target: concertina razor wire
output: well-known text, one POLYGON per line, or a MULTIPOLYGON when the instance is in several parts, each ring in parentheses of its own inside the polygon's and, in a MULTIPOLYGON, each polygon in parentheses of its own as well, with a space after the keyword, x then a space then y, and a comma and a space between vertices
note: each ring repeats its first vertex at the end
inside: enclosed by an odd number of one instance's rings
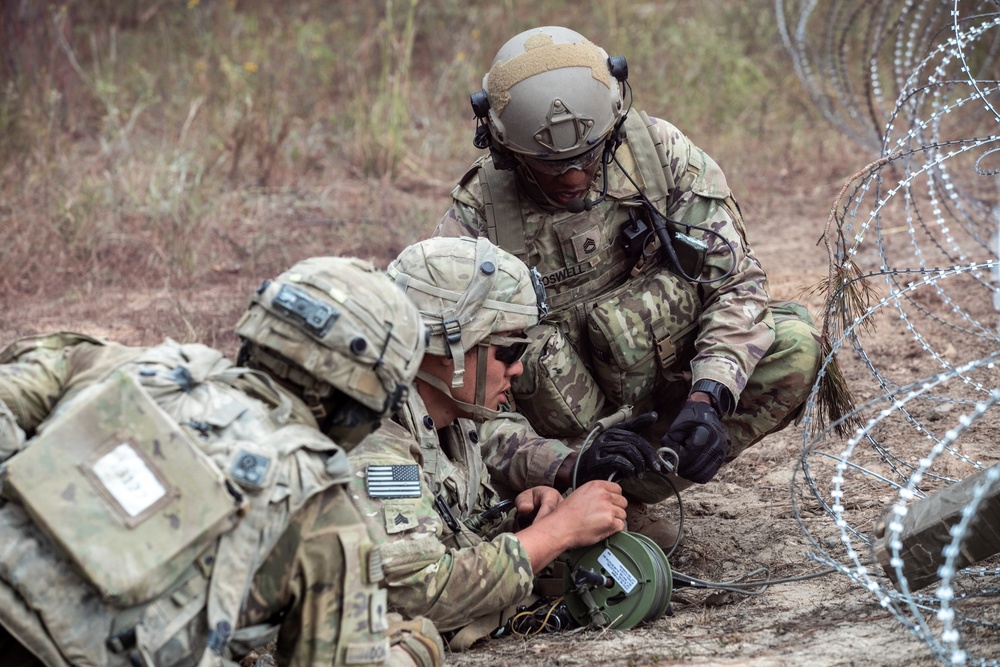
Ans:
POLYGON ((791 485, 795 518, 811 542, 811 556, 856 583, 926 645, 937 660, 950 665, 998 665, 1000 613, 1000 500, 1000 407, 1000 137, 1000 0, 776 0, 778 28, 797 74, 821 115, 860 148, 858 169, 833 205, 824 238, 831 259, 823 330, 833 345, 820 374, 829 368, 834 355, 858 368, 849 378, 856 406, 844 422, 829 425, 819 418, 816 387, 805 409, 803 452, 791 485), (916 552, 928 548, 931 554, 916 568, 914 537, 923 526, 916 552))

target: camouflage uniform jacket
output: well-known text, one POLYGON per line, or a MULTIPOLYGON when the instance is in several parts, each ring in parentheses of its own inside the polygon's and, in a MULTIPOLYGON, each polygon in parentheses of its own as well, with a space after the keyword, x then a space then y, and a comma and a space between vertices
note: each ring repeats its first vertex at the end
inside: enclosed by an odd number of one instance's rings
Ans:
MULTIPOLYGON (((342 664, 345 660, 365 664, 384 663, 387 653, 384 594, 373 585, 367 556, 372 547, 366 531, 343 486, 350 477, 345 453, 330 442, 334 456, 325 465, 338 483, 323 489, 306 469, 300 469, 304 484, 317 490, 292 517, 270 552, 253 555, 259 566, 241 607, 230 647, 235 654, 263 644, 277 635, 279 660, 288 665, 342 664), (337 638, 354 635, 358 641, 345 647, 337 638), (354 596, 347 607, 344 588, 354 596)), ((58 334, 18 341, 3 351, 0 368, 0 461, 10 456, 63 408, 75 395, 127 363, 156 354, 159 348, 131 348, 75 334, 58 334)), ((77 610, 102 605, 97 595, 55 562, 47 542, 36 539, 19 505, 0 501, 0 522, 5 533, 19 528, 37 557, 20 559, 23 568, 33 562, 62 579, 48 581, 40 588, 60 590, 77 610)), ((111 628, 89 627, 86 639, 60 625, 58 614, 53 614, 37 632, 50 635, 64 652, 67 641, 87 664, 127 664, 126 655, 105 650, 105 641, 112 633, 111 628)), ((193 664, 204 647, 204 619, 173 630, 177 634, 156 653, 146 658, 160 664, 193 664)), ((307 425, 319 440, 329 442, 315 430, 316 422, 306 406, 297 398, 249 373, 233 383, 242 393, 263 399, 275 390, 291 399, 289 422, 307 425)), ((45 594, 29 588, 12 593, 18 586, 0 576, 0 606, 18 605, 29 615, 35 601, 45 604, 45 594)), ((180 590, 153 604, 167 620, 173 612, 169 605, 198 603, 180 590)), ((8 542, 0 551, 0 561, 14 556, 5 551, 22 547, 8 542)), ((202 346, 183 346, 189 348, 219 354, 202 346)), ((49 664, 65 664, 52 655, 49 664)), ((221 366, 232 367, 219 355, 221 366)), ((248 398, 248 406, 260 402, 248 398)))
POLYGON ((519 540, 500 522, 477 526, 478 515, 501 500, 491 485, 481 456, 474 422, 462 418, 438 431, 415 390, 394 422, 386 423, 348 454, 355 471, 353 497, 381 551, 390 608, 406 617, 425 615, 442 631, 460 628, 475 620, 515 605, 531 593, 533 575, 530 560, 519 540), (397 477, 410 477, 409 491, 378 491, 372 483, 376 471, 392 469, 397 477), (434 505, 447 505, 444 517, 434 505))
MULTIPOLYGON (((668 168, 664 170, 670 190, 666 200, 666 217, 683 225, 699 225, 714 230, 719 236, 692 229, 690 233, 708 243, 708 253, 701 279, 716 278, 733 269, 723 280, 696 285, 701 307, 695 344, 696 352, 689 365, 693 381, 710 378, 728 386, 737 401, 751 371, 773 342, 773 323, 769 312, 766 274, 747 242, 743 221, 720 168, 709 156, 690 142, 677 128, 663 120, 652 118, 653 126, 667 152, 668 168)), ((561 322, 573 343, 580 346, 587 339, 581 310, 626 281, 635 263, 627 260, 621 245, 620 230, 639 195, 620 169, 612 162, 609 166, 608 198, 591 210, 576 214, 548 207, 530 196, 530 186, 518 176, 524 229, 525 263, 540 270, 554 312, 548 317, 561 322), (560 295, 576 292, 569 303, 560 303, 560 295)), ((489 233, 479 173, 492 158, 480 157, 453 192, 453 204, 439 224, 433 235, 477 237, 489 233)), ((627 138, 616 154, 637 183, 643 185, 627 138)), ((603 177, 598 173, 587 198, 594 201, 600 194, 603 177)), ((497 226, 519 224, 513 220, 497 220, 497 226)), ((667 272, 666 266, 655 270, 667 272)))
MULTIPOLYGON (((629 293, 629 286, 656 271, 678 284, 678 290, 695 290, 698 304, 695 330, 684 343, 687 351, 682 369, 686 383, 708 378, 725 384, 737 402, 750 374, 774 341, 774 323, 769 304, 766 274, 748 243, 741 214, 718 165, 674 126, 660 119, 650 119, 650 126, 665 150, 666 193, 661 197, 654 193, 653 178, 643 178, 639 165, 650 163, 629 137, 647 131, 640 119, 646 116, 631 112, 625 127, 629 134, 616 153, 617 159, 659 209, 679 225, 699 225, 717 232, 713 235, 691 227, 684 230, 709 245, 701 279, 725 277, 710 283, 691 284, 676 277, 662 264, 640 266, 623 250, 620 233, 639 197, 636 188, 614 162, 608 164, 608 197, 589 211, 575 214, 543 204, 544 198, 518 173, 496 171, 488 154, 477 161, 452 192, 453 203, 434 231, 434 235, 466 236, 495 235, 501 245, 541 272, 552 310, 544 321, 557 323, 584 360, 591 359, 586 317, 592 308, 612 294, 629 293), (521 220, 496 216, 492 233, 483 191, 486 170, 503 174, 517 187, 513 197, 521 212, 521 220), (523 252, 509 246, 523 244, 523 252), (509 240, 512 235, 521 237, 519 242, 509 240)), ((531 472, 547 471, 564 455, 552 450, 548 461, 536 451, 531 472)), ((586 199, 593 201, 599 197, 604 177, 600 169, 586 199)), ((493 210, 513 195, 509 192, 492 194, 493 210)), ((516 489, 542 480, 534 479, 511 481, 516 489)))
POLYGON ((512 497, 522 490, 536 486, 557 487, 556 477, 563 460, 576 451, 572 445, 581 445, 584 438, 565 440, 547 438, 538 434, 522 414, 511 411, 503 411, 499 416, 478 425, 478 433, 482 452, 494 486, 504 497, 512 497))

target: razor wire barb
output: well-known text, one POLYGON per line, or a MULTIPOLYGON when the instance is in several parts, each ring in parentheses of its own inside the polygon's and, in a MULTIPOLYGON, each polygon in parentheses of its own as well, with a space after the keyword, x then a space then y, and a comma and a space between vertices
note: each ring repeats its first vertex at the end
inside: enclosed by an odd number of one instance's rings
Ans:
POLYGON ((825 293, 824 335, 830 342, 821 377, 837 356, 859 362, 850 387, 860 405, 838 423, 826 424, 818 407, 818 381, 806 406, 802 455, 792 483, 794 514, 813 547, 812 557, 855 582, 925 644, 935 658, 948 665, 998 665, 1000 618, 1000 556, 962 566, 962 552, 988 528, 1000 535, 1000 517, 986 503, 1000 487, 998 438, 1000 391, 1000 261, 1000 0, 775 0, 778 30, 797 74, 819 114, 859 147, 860 164, 833 204, 823 238, 831 268, 821 288, 825 293), (974 482, 956 521, 946 528, 938 548, 936 581, 916 590, 907 578, 904 527, 916 504, 969 478, 974 482), (829 522, 805 521, 806 512, 827 514, 829 522), (888 345, 905 354, 885 355, 888 345))

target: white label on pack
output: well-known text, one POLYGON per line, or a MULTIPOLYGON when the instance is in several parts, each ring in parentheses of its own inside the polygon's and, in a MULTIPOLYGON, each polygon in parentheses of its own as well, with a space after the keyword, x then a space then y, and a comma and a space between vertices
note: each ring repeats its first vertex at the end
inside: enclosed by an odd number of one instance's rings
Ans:
POLYGON ((127 443, 122 443, 96 461, 92 468, 94 474, 127 514, 134 517, 140 514, 166 495, 166 491, 144 460, 127 443))
POLYGON ((598 561, 615 581, 627 594, 631 593, 638 583, 638 581, 625 566, 609 549, 605 549, 599 557, 598 561))

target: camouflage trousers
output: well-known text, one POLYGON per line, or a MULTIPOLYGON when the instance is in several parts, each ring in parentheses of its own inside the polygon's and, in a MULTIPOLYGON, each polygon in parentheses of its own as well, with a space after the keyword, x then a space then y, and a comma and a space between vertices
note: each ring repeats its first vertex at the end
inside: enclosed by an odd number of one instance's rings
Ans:
MULTIPOLYGON (((783 429, 799 415, 815 383, 822 360, 820 335, 805 308, 792 302, 772 305, 775 328, 775 340, 749 377, 734 414, 722 420, 730 442, 727 463, 769 434, 783 429)), ((572 348, 567 344, 561 351, 567 372, 554 377, 548 374, 550 394, 561 384, 567 398, 535 396, 531 402, 533 414, 526 415, 541 435, 564 438, 579 435, 599 418, 615 409, 592 380, 588 383, 581 379, 587 373, 578 356, 575 363, 570 359, 572 348)), ((661 381, 650 395, 635 404, 634 415, 655 409, 660 419, 642 435, 656 446, 682 407, 690 390, 691 375, 678 373, 661 381)), ((690 486, 691 482, 673 475, 646 474, 643 479, 621 480, 626 496, 633 500, 650 503, 660 502, 671 496, 675 488, 679 491, 690 486)), ((518 411, 526 401, 518 400, 518 411)), ((525 370, 528 375, 538 370, 525 370)))
MULTIPOLYGON (((784 304, 774 309, 775 339, 768 351, 755 368, 748 381, 733 415, 721 420, 729 438, 730 447, 725 463, 729 463, 750 447, 761 441, 765 436, 783 429, 799 416, 816 380, 822 359, 820 336, 804 308, 795 304, 784 304)), ((647 503, 659 502, 694 483, 677 476, 650 474, 643 478, 621 481, 626 496, 647 503)), ((654 444, 658 443, 678 413, 690 389, 690 384, 677 384, 669 388, 653 402, 637 407, 637 411, 656 409, 661 419, 643 434, 654 444)))

